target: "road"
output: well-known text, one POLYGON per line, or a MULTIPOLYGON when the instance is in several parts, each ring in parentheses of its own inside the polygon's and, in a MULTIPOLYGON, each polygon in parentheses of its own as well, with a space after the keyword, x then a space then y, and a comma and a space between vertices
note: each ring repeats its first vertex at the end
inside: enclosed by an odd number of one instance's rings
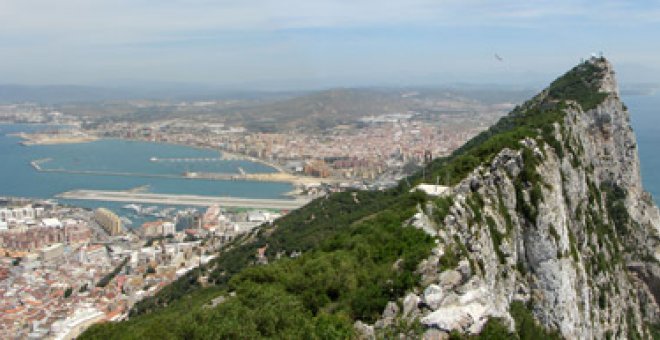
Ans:
POLYGON ((137 203, 172 205, 198 206, 209 206, 215 204, 225 207, 274 209, 291 210, 296 209, 308 203, 310 199, 261 199, 207 196, 162 194, 144 193, 121 191, 81 190, 75 190, 58 194, 56 198, 67 199, 90 200, 118 202, 137 203))

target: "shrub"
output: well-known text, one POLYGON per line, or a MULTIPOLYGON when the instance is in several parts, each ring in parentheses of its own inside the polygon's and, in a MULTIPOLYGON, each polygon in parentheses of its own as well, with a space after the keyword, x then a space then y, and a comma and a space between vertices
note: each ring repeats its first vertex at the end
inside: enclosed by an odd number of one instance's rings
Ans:
POLYGON ((547 330, 537 322, 530 310, 526 307, 524 303, 519 301, 513 301, 510 306, 510 313, 516 324, 516 333, 520 339, 524 340, 549 339, 561 339, 561 336, 555 331, 547 330))
POLYGON ((493 245, 495 251, 499 261, 501 264, 505 264, 505 258, 503 253, 500 248, 502 241, 503 235, 498 231, 496 223, 491 216, 486 216, 486 220, 493 245))

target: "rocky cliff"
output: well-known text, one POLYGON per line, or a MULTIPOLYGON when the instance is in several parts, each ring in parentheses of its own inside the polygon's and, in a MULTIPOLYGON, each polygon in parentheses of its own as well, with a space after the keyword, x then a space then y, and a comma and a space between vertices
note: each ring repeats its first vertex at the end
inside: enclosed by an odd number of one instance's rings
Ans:
MULTIPOLYGON (((629 113, 620 99, 612 65, 604 58, 592 58, 571 71, 537 96, 512 112, 512 117, 553 116, 545 125, 535 127, 514 145, 499 150, 493 155, 480 159, 480 164, 458 183, 451 187, 450 193, 424 205, 411 223, 424 229, 437 240, 433 253, 420 264, 421 285, 399 301, 388 304, 382 318, 374 324, 376 333, 402 320, 422 322, 427 337, 444 337, 451 332, 477 334, 492 320, 520 334, 521 313, 529 313, 538 325, 546 329, 548 335, 576 339, 607 338, 652 338, 652 327, 659 319, 660 279, 660 214, 651 197, 642 187, 635 136, 630 125, 629 113), (568 93, 566 89, 588 88, 592 93, 568 93)), ((371 334, 374 327, 357 322, 356 328, 364 335, 371 334)), ((435 175, 441 177, 450 175, 441 168, 435 175)))

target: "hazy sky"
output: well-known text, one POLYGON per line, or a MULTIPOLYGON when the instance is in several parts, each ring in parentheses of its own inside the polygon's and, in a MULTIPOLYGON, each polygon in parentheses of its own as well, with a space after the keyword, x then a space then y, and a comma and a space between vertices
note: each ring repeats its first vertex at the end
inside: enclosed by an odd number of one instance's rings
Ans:
POLYGON ((529 83, 549 80, 594 52, 603 51, 614 63, 624 81, 660 81, 660 4, 656 1, 579 1, 405 0, 399 1, 377 0, 188 0, 0 0, 0 83, 41 84, 109 84, 160 81, 230 85, 241 87, 265 86, 396 85, 464 82, 529 83), (504 59, 500 62, 494 57, 495 52, 504 59))

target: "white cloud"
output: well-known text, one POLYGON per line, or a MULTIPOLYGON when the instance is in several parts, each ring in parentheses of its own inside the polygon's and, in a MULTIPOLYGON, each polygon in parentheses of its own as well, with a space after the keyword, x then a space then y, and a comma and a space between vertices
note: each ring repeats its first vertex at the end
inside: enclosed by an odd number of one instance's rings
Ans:
MULTIPOLYGON (((462 62, 467 54, 481 53, 494 47, 473 47, 492 43, 488 39, 498 36, 498 48, 510 48, 510 55, 517 53, 522 61, 536 52, 535 62, 539 62, 543 52, 529 51, 530 40, 509 42, 491 31, 518 33, 518 28, 542 28, 546 33, 555 30, 566 36, 566 44, 559 38, 548 52, 574 42, 571 52, 576 55, 584 48, 609 48, 596 34, 600 28, 624 27, 630 37, 660 23, 660 10, 654 6, 639 7, 626 1, 607 1, 530 0, 526 1, 458 0, 335 0, 90 0, 0 0, 0 49, 2 82, 12 78, 19 82, 30 77, 36 82, 44 80, 58 82, 65 78, 72 80, 114 76, 118 72, 136 76, 169 78, 186 76, 197 69, 196 79, 251 76, 278 77, 304 69, 303 64, 308 61, 313 72, 357 74, 376 57, 382 59, 383 71, 374 68, 373 74, 380 74, 402 64, 394 73, 407 73, 406 67, 421 73, 453 63, 451 69, 462 62), (326 37, 315 32, 359 32, 363 27, 372 32, 389 27, 402 30, 430 32, 417 47, 416 56, 392 55, 398 48, 405 49, 407 36, 392 39, 393 48, 388 47, 390 36, 377 36, 378 44, 366 38, 355 43, 359 46, 375 46, 374 51, 361 49, 366 55, 338 55, 336 50, 353 47, 346 44, 328 45, 329 56, 320 62, 307 40, 326 37), (463 46, 437 47, 440 42, 431 32, 458 32, 469 29, 463 46), (586 25, 592 31, 576 39, 571 30, 581 33, 586 25), (450 52, 467 45, 473 49, 450 52), (303 36, 299 31, 311 32, 303 36), (426 63, 419 62, 426 55, 426 63)), ((656 51, 646 53, 647 60, 657 60, 656 51)), ((628 43, 622 39, 611 44, 620 48, 628 43)))
POLYGON ((377 0, 339 0, 333 1, 289 0, 213 1, 121 0, 5 0, 0 3, 0 36, 40 36, 63 42, 81 42, 88 43, 101 41, 110 43, 137 42, 144 40, 161 39, 171 34, 208 31, 268 31, 288 29, 327 28, 342 28, 413 24, 418 25, 494 26, 541 25, 550 23, 553 18, 580 18, 591 21, 608 20, 615 16, 625 16, 625 22, 654 21, 660 20, 658 9, 640 9, 615 1, 588 2, 582 1, 500 1, 472 0, 403 0, 399 1, 377 0))

